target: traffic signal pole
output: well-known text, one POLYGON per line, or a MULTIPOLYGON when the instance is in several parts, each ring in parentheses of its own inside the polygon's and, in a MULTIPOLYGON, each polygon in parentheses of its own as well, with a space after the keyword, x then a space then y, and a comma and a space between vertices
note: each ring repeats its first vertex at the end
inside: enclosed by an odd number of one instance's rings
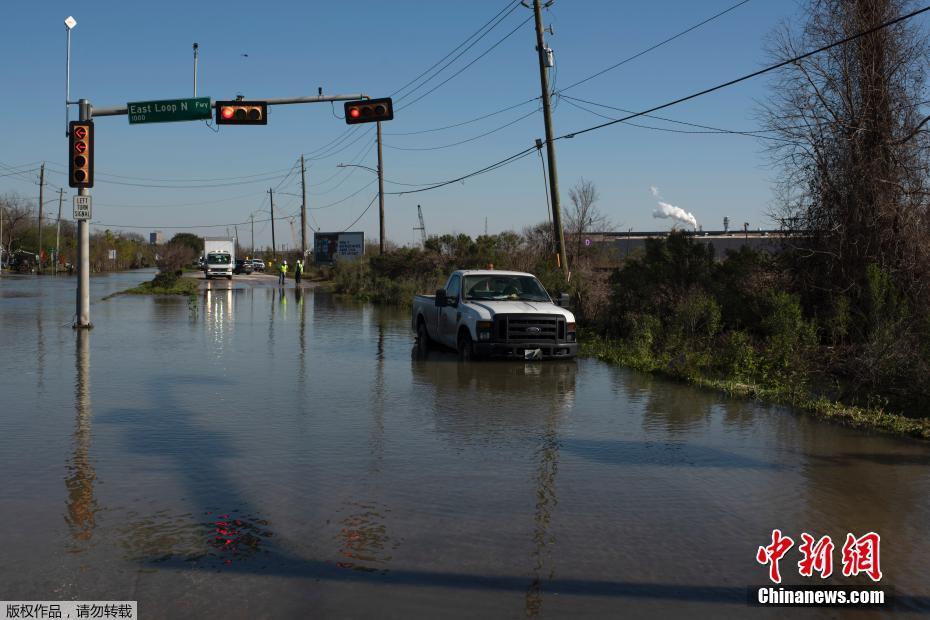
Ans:
POLYGON ((552 205, 554 231, 558 246, 558 253, 562 269, 566 278, 570 277, 561 218, 560 203, 555 148, 553 140, 553 132, 547 64, 547 54, 544 39, 540 0, 533 0, 539 66, 546 139, 546 147, 549 166, 549 180, 552 205))
MULTIPOLYGON (((89 329, 93 327, 90 320, 89 271, 89 219, 78 219, 78 280, 75 328, 84 329, 89 329)), ((92 107, 89 101, 85 99, 79 99, 79 120, 84 121, 92 120, 92 107)), ((90 191, 86 188, 80 188, 77 195, 90 196, 90 191)))
MULTIPOLYGON (((90 321, 89 268, 89 220, 81 219, 77 221, 78 253, 78 282, 76 304, 76 319, 73 327, 89 329, 93 327, 90 321)), ((310 103, 337 101, 349 101, 368 98, 364 93, 347 95, 317 96, 270 99, 262 100, 268 105, 276 105, 310 103)), ((80 121, 90 121, 94 117, 128 115, 128 105, 123 105, 94 108, 86 98, 78 100, 80 121)), ((88 188, 80 188, 77 194, 81 196, 91 196, 88 188)), ((274 235, 273 206, 272 201, 272 235, 274 235)), ((276 256, 273 236, 272 240, 273 252, 276 256)), ((268 191, 273 202, 272 190, 268 191)))
POLYGON ((380 254, 384 254, 385 232, 384 192, 383 173, 382 140, 382 135, 381 122, 377 121, 377 128, 378 164, 378 171, 377 169, 379 188, 379 217, 380 227, 379 246, 380 254))
POLYGON ((302 192, 301 215, 301 260, 303 260, 306 255, 306 174, 304 156, 302 153, 301 158, 301 182, 302 192))

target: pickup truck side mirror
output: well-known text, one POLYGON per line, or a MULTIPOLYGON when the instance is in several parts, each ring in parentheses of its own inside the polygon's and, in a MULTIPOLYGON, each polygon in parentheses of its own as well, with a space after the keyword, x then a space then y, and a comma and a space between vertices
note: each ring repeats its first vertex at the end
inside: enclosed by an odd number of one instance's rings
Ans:
POLYGON ((443 307, 448 305, 448 300, 445 289, 437 289, 435 296, 435 303, 436 307, 443 307))
POLYGON ((555 302, 559 307, 565 307, 569 306, 570 302, 570 294, 562 292, 555 302))

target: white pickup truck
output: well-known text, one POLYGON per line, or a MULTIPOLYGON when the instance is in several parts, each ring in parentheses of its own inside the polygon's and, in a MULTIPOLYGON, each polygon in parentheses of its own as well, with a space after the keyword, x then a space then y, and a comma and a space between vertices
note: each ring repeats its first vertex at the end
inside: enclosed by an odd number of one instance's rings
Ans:
POLYGON ((576 325, 574 315, 553 300, 539 281, 530 273, 490 270, 459 270, 451 274, 444 288, 436 291, 436 295, 416 295, 413 300, 412 323, 420 349, 425 350, 434 342, 457 350, 463 359, 478 357, 502 357, 520 359, 574 358, 577 354, 576 325))

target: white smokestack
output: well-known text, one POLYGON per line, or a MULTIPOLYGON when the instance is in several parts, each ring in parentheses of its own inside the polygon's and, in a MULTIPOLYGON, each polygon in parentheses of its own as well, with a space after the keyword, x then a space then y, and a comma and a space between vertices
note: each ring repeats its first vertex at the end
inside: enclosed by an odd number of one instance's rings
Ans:
MULTIPOLYGON (((698 226, 698 222, 693 214, 684 210, 679 207, 672 205, 661 200, 658 200, 658 207, 654 210, 652 214, 654 218, 668 219, 668 218, 676 220, 688 225, 697 230, 698 226)), ((655 198, 660 199, 661 196, 657 187, 653 186, 649 189, 655 198)))

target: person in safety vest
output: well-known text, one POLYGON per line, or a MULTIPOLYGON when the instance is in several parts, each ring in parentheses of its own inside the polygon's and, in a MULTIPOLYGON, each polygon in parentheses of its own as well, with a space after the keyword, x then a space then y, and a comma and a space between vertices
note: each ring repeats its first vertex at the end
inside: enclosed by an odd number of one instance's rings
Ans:
POLYGON ((301 282, 302 275, 303 269, 303 263, 302 259, 298 259, 295 266, 295 280, 297 285, 299 286, 301 282))
POLYGON ((279 269, 279 285, 284 287, 287 270, 287 261, 282 259, 279 269))

